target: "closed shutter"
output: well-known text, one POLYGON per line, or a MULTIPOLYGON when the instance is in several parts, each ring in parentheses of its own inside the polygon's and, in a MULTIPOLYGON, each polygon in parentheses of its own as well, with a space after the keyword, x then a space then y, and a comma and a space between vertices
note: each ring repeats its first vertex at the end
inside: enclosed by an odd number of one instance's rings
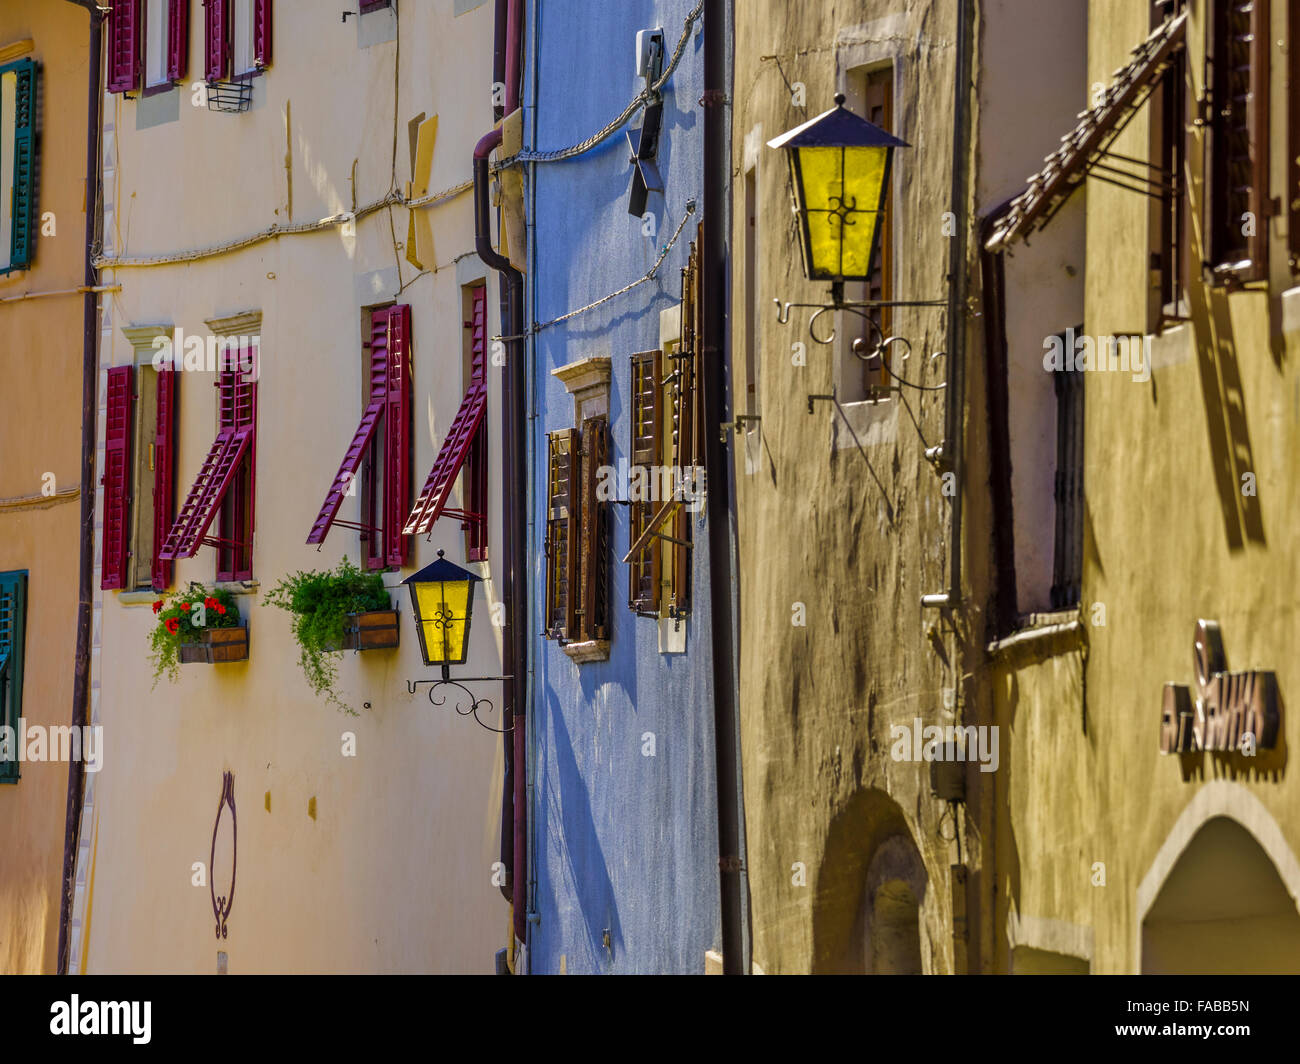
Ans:
POLYGON ((134 91, 139 87, 141 56, 139 29, 142 24, 141 13, 141 0, 112 0, 108 20, 108 57, 107 90, 112 93, 122 93, 134 91))
MULTIPOLYGON (((886 301, 892 298, 892 186, 886 190, 883 218, 878 234, 878 254, 874 254, 866 295, 868 301, 886 301)), ((894 72, 892 65, 867 74, 865 88, 866 119, 885 131, 893 133, 894 127, 893 86, 894 72)), ((891 313, 889 308, 877 308, 872 313, 884 336, 890 335, 891 313)), ((882 368, 878 382, 881 386, 889 387, 889 376, 882 368)), ((876 383, 868 379, 868 386, 876 383)))
POLYGON ((205 76, 210 81, 224 80, 228 75, 230 67, 229 0, 203 0, 205 9, 205 76))
POLYGON ((410 349, 411 309, 408 304, 391 307, 388 314, 389 336, 389 350, 385 416, 384 518, 383 527, 385 561, 388 566, 400 568, 407 560, 407 539, 403 532, 403 523, 409 509, 411 482, 410 448, 411 392, 410 387, 411 353, 410 349))
POLYGON ((600 469, 608 465, 608 423, 604 415, 585 419, 582 426, 581 561, 582 612, 580 626, 582 641, 608 639, 608 585, 607 574, 609 558, 608 503, 597 499, 600 469))
POLYGON ((164 591, 171 585, 174 562, 160 558, 162 548, 172 524, 175 504, 175 453, 177 393, 179 374, 165 362, 156 378, 157 396, 155 432, 154 495, 154 521, 152 569, 152 585, 155 591, 164 591))
MULTIPOLYGON (((633 355, 631 359, 631 462, 634 476, 637 469, 645 469, 644 479, 638 478, 631 483, 651 484, 651 468, 659 463, 659 405, 661 369, 661 352, 652 351, 633 355)), ((629 607, 638 615, 657 616, 660 608, 661 540, 656 537, 650 540, 628 563, 629 607)), ((630 543, 635 543, 643 533, 657 505, 651 498, 630 500, 630 543)))
POLYGON ((254 0, 253 22, 253 35, 252 42, 254 66, 260 69, 269 66, 272 58, 272 0, 254 0))
POLYGON ((188 71, 189 35, 189 17, 190 0, 168 0, 167 78, 174 81, 184 80, 188 71))
MULTIPOLYGON (((467 531, 467 558, 472 561, 486 560, 488 544, 488 440, 486 412, 475 434, 465 465, 465 508, 471 517, 464 525, 467 531)), ((471 319, 466 323, 470 333, 470 381, 486 385, 487 313, 487 285, 477 285, 471 289, 471 319)))
MULTIPOLYGON (((1288 151, 1286 207, 1289 212, 1288 230, 1289 258, 1292 271, 1300 274, 1300 46, 1292 45, 1287 48, 1288 58, 1288 151)), ((1288 21, 1288 39, 1293 42, 1300 40, 1300 0, 1289 0, 1288 21)))
MULTIPOLYGON (((18 730, 20 725, 25 648, 25 623, 27 588, 27 572, 8 572, 0 574, 0 724, 18 730)), ((15 780, 20 776, 20 763, 16 751, 11 759, 0 762, 0 779, 15 780)))
POLYGON ((10 269, 24 268, 30 265, 33 251, 36 190, 35 175, 36 169, 34 132, 36 108, 37 65, 29 59, 14 66, 16 80, 11 242, 10 253, 10 269))
POLYGON ((577 636, 575 613, 579 594, 578 555, 578 513, 577 496, 580 486, 580 434, 571 428, 548 434, 548 502, 546 532, 546 614, 545 633, 548 638, 567 641, 577 636))
POLYGON ((1269 0, 1220 0, 1215 6, 1210 170, 1211 248, 1215 276, 1222 280, 1248 281, 1264 279, 1267 267, 1267 233, 1270 208, 1268 196, 1269 0))
POLYGON ((107 590, 124 588, 127 580, 128 540, 130 521, 130 449, 135 368, 129 366, 110 369, 108 373, 104 471, 101 478, 103 490, 101 588, 107 590))
MULTIPOLYGON (((672 452, 675 477, 681 478, 682 492, 695 491, 701 486, 695 478, 696 418, 701 275, 698 244, 693 243, 688 267, 683 276, 682 309, 682 336, 676 363, 676 375, 673 385, 672 452)), ((692 514, 688 508, 693 500, 685 498, 675 511, 669 533, 674 541, 666 545, 672 551, 671 582, 668 589, 668 614, 678 618, 690 610, 692 514)))

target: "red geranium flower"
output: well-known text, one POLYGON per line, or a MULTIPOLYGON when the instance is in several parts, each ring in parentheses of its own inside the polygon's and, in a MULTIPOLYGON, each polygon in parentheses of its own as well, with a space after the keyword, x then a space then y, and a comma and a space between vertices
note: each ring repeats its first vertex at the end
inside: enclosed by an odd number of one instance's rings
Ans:
POLYGON ((190 603, 186 602, 183 602, 179 605, 181 609, 186 612, 189 612, 190 608, 190 603))
POLYGON ((176 634, 178 630, 178 619, 173 617, 166 620, 165 625, 166 629, 172 634, 176 634))
POLYGON ((226 613, 226 609, 224 605, 217 603, 215 608, 219 615, 223 615, 226 613))
POLYGON ((217 600, 212 597, 206 597, 203 604, 205 608, 216 608, 218 604, 217 600))
POLYGON ((163 600, 158 600, 153 603, 153 612, 155 615, 159 614, 164 604, 163 600))

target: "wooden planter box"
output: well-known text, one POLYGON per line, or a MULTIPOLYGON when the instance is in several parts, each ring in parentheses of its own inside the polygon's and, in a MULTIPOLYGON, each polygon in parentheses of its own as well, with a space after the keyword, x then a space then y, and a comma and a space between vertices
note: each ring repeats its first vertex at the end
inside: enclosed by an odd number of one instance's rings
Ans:
POLYGON ((248 627, 246 623, 234 628, 208 628, 201 631, 199 642, 180 644, 179 657, 181 663, 203 663, 210 664, 246 661, 249 657, 248 627))
POLYGON ((344 649, 357 650, 381 649, 398 647, 400 642, 400 632, 397 609, 351 614, 347 615, 344 625, 344 649))

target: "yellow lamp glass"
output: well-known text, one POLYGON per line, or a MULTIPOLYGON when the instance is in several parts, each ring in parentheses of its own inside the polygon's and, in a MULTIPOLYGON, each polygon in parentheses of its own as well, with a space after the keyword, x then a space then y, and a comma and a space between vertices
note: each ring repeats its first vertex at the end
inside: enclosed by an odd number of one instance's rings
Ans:
POLYGON ((790 166, 800 202, 805 269, 811 280, 867 280, 880 230, 891 149, 884 147, 806 147, 790 149, 790 166))
POLYGON ((473 599, 473 585, 480 577, 443 559, 443 551, 438 551, 439 560, 404 581, 409 587, 422 653, 426 665, 442 665, 462 664, 466 661, 473 599))
POLYGON ((894 150, 907 144, 844 108, 844 95, 836 95, 836 107, 767 143, 787 152, 796 211, 800 224, 801 248, 806 275, 811 279, 836 282, 869 280, 880 236, 894 150))

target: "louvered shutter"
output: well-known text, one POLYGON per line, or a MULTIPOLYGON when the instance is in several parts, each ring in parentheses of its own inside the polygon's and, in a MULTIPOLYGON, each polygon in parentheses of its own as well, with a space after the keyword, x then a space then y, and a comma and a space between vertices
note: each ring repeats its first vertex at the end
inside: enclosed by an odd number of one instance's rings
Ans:
POLYGON ((188 71, 189 37, 189 17, 190 0, 168 0, 167 77, 172 81, 184 80, 188 71))
POLYGON ((12 215, 10 265, 11 269, 24 268, 30 265, 33 251, 36 190, 35 177, 35 142, 34 133, 38 66, 30 60, 25 60, 15 66, 16 82, 12 201, 12 215))
POLYGON ((258 68, 269 67, 272 56, 272 0, 253 0, 254 5, 253 16, 253 36, 252 41, 254 65, 258 68))
MULTIPOLYGON (((473 561, 486 559, 488 544, 488 431, 486 411, 475 434, 467 457, 465 469, 465 509, 478 517, 465 522, 464 527, 467 531, 467 559, 473 561)), ((486 385, 487 315, 487 285, 477 285, 471 289, 471 317, 467 325, 470 331, 470 381, 486 385)))
POLYGON ((407 539, 403 532, 403 523, 408 511, 411 484, 410 445, 411 400, 410 373, 412 363, 410 346, 411 310, 409 304, 391 307, 388 316, 389 368, 386 390, 385 425, 384 519, 383 524, 385 562, 388 566, 401 568, 407 560, 407 539))
POLYGON ((157 375, 157 396, 155 429, 154 494, 154 523, 152 569, 152 585, 155 591, 164 591, 171 585, 174 563, 159 556, 172 524, 175 504, 175 453, 177 393, 179 374, 165 362, 157 375))
MULTIPOLYGON (((17 730, 22 712, 21 702, 24 664, 27 572, 0 573, 0 711, 0 725, 6 725, 17 730)), ((20 763, 16 754, 12 759, 0 762, 0 779, 18 779, 20 772, 20 763)))
MULTIPOLYGON (((1293 272, 1300 273, 1300 47, 1290 45, 1287 50, 1288 60, 1288 111, 1287 120, 1288 140, 1287 189, 1284 205, 1288 212, 1288 239, 1290 264, 1293 272)), ((1300 0, 1289 0, 1287 28, 1289 41, 1300 40, 1300 0)))
MULTIPOLYGON (((631 359, 631 463, 633 470, 643 469, 647 472, 641 483, 650 484, 650 468, 659 463, 659 404, 661 368, 661 354, 658 350, 633 355, 631 359)), ((661 553, 661 540, 656 537, 650 540, 628 563, 629 593, 629 607, 638 615, 657 616, 660 607, 661 553)), ((657 505, 651 498, 630 501, 630 543, 635 543, 644 531, 657 505)))
POLYGON ((230 61, 229 7, 231 0, 204 0, 205 16, 205 76, 210 81, 219 81, 228 77, 230 61))
POLYGON ((584 641, 608 639, 608 586, 607 573, 609 560, 608 503, 600 501, 597 496, 600 469, 608 465, 608 422, 604 416, 585 418, 582 429, 581 576, 582 604, 581 637, 584 641))
POLYGON ((139 32, 141 24, 141 0, 110 0, 112 6, 108 18, 108 55, 107 92, 122 93, 134 91, 139 87, 141 55, 139 32))
POLYGON ((403 529, 404 534, 426 534, 442 515, 456 479, 461 469, 485 412, 487 391, 482 383, 472 382, 449 429, 434 465, 409 516, 403 529))
POLYGON ((1271 204, 1268 196, 1269 0, 1219 0, 1214 11, 1214 50, 1210 61, 1213 80, 1210 182, 1211 250, 1216 277, 1248 282, 1265 278, 1267 266, 1267 233, 1271 204), (1253 235, 1246 234, 1246 215, 1253 217, 1253 235))
MULTIPOLYGON (((683 275, 682 310, 682 337, 677 360, 673 394, 672 449, 675 477, 692 478, 683 485, 686 490, 697 491, 701 485, 695 474, 698 465, 697 416, 699 397, 699 344, 702 320, 701 275, 698 241, 692 244, 688 268, 683 275)), ((673 553, 672 580, 668 592, 668 613, 678 618, 690 611, 692 567, 692 524, 694 516, 689 508, 693 499, 685 498, 674 512, 670 534, 675 542, 666 545, 673 553)))
POLYGON ((112 368, 108 372, 104 471, 101 478, 103 490, 101 580, 101 589, 120 589, 126 586, 128 562, 128 535, 130 523, 130 478, 129 471, 134 383, 134 366, 112 368))
POLYGON ((548 434, 548 502, 546 532, 546 636, 566 642, 576 636, 575 614, 578 596, 578 516, 577 495, 580 478, 580 434, 571 428, 548 434))

